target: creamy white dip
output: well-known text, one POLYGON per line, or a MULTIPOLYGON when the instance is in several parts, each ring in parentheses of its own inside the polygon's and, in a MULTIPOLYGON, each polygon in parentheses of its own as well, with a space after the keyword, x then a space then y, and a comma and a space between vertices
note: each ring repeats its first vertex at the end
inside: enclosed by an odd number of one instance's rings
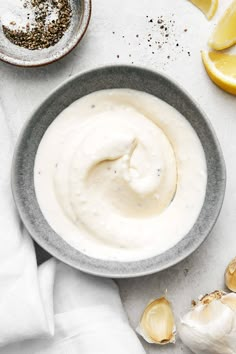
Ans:
POLYGON ((204 201, 207 181, 207 170, 204 152, 198 136, 185 118, 175 109, 163 101, 147 93, 126 89, 114 89, 95 92, 76 101, 61 113, 48 128, 39 146, 36 157, 34 174, 35 188, 38 202, 44 216, 50 225, 65 241, 84 253, 97 258, 111 260, 138 260, 162 253, 173 246, 189 232, 199 215, 204 201))

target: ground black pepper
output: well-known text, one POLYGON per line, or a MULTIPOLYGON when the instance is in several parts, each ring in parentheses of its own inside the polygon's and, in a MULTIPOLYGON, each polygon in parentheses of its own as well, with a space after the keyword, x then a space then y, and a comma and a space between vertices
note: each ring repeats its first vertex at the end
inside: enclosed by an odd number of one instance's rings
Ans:
MULTIPOLYGON (((156 17, 145 15, 146 20, 147 24, 147 33, 133 33, 131 38, 127 35, 118 34, 119 38, 123 38, 127 46, 129 46, 129 52, 127 56, 132 64, 134 64, 134 59, 135 55, 130 53, 130 49, 132 49, 133 43, 137 46, 137 44, 148 50, 150 54, 155 55, 161 53, 163 48, 163 53, 164 55, 162 64, 164 69, 170 62, 173 62, 180 53, 185 53, 191 58, 191 54, 188 48, 182 44, 179 38, 179 33, 176 29, 174 14, 170 14, 169 16, 165 16, 160 15, 156 17)), ((187 28, 182 27, 181 31, 188 32, 187 28)), ((119 59, 121 55, 116 55, 117 59, 119 59)), ((115 34, 114 30, 112 33, 115 34)))
POLYGON ((23 3, 24 8, 31 7, 35 10, 35 25, 26 24, 26 31, 22 30, 25 28, 19 29, 11 29, 6 26, 2 26, 3 28, 3 32, 10 42, 16 45, 32 50, 47 48, 56 44, 62 37, 68 28, 70 24, 72 13, 70 4, 68 0, 27 0, 23 3), (50 13, 49 7, 49 3, 56 9, 58 14, 58 18, 52 21, 48 24, 46 24, 46 20, 50 13))

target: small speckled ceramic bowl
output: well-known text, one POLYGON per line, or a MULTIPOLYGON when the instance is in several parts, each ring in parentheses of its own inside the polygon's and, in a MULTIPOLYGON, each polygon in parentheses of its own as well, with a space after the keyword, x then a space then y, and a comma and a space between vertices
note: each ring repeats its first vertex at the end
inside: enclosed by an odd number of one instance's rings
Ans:
POLYGON ((13 65, 27 67, 34 67, 46 65, 55 62, 66 55, 73 50, 83 37, 88 27, 91 15, 91 0, 71 0, 72 16, 69 28, 68 29, 58 43, 48 48, 40 50, 29 50, 11 43, 4 35, 2 27, 0 22, 0 60, 1 60, 13 65))
POLYGON ((85 272, 108 277, 133 277, 158 272, 179 262, 196 250, 210 232, 216 221, 220 211, 224 197, 226 180, 225 164, 219 144, 211 125, 206 117, 195 102, 180 88, 168 78, 156 72, 133 66, 110 66, 94 70, 78 75, 55 90, 41 105, 33 114, 23 130, 16 147, 13 163, 12 176, 12 185, 15 202, 23 222, 30 233, 37 243, 51 254, 66 263, 85 272), (201 212, 192 229, 181 241, 172 248, 160 255, 140 261, 129 262, 105 261, 93 258, 83 254, 69 245, 57 234, 51 228, 43 216, 36 199, 34 184, 34 162, 39 143, 48 127, 58 114, 74 101, 94 91, 112 88, 128 88, 147 92, 158 97, 174 107, 186 117, 197 133, 201 141, 206 155, 208 178, 206 196, 201 212))

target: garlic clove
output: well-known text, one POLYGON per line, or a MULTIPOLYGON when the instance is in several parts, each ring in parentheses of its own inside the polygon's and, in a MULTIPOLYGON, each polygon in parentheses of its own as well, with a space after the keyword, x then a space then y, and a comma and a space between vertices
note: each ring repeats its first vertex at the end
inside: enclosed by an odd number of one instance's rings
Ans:
POLYGON ((222 324, 222 319, 221 317, 223 313, 227 313, 228 316, 229 309, 225 308, 226 306, 220 301, 216 300, 206 304, 199 304, 189 315, 189 320, 191 320, 198 327, 203 329, 205 326, 208 327, 209 323, 214 323, 215 328, 221 328, 222 324))
POLYGON ((235 349, 236 347, 236 294, 232 293, 227 294, 222 291, 216 291, 202 297, 188 313, 186 313, 179 323, 178 329, 180 337, 185 345, 188 346, 193 353, 200 354, 206 353, 211 354, 232 354, 236 353, 235 349))
POLYGON ((230 293, 225 295, 221 298, 221 302, 226 305, 230 307, 232 310, 236 312, 236 294, 234 293, 230 293))
POLYGON ((163 345, 170 343, 175 343, 175 333, 176 329, 175 324, 174 317, 170 303, 164 296, 160 298, 155 300, 150 303, 145 309, 141 318, 137 331, 147 342, 152 343, 163 345))
POLYGON ((234 258, 229 264, 226 269, 225 274, 225 283, 228 289, 229 289, 234 292, 236 292, 236 258, 234 258))

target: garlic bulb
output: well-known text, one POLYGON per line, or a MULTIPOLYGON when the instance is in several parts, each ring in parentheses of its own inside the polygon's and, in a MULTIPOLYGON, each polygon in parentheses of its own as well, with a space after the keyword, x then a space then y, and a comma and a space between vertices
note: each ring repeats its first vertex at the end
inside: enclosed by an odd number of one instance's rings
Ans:
POLYGON ((232 293, 227 294, 221 291, 216 291, 201 298, 185 316, 181 320, 178 328, 180 336, 184 344, 189 347, 190 350, 197 354, 236 354, 236 294, 232 293))
POLYGON ((148 304, 148 305, 144 311, 138 328, 137 327, 137 332, 148 342, 162 345, 175 342, 175 325, 173 313, 169 301, 164 297, 157 299, 148 304))
POLYGON ((225 275, 225 283, 228 288, 229 289, 234 292, 236 292, 236 258, 234 258, 229 264, 226 270, 225 275))

